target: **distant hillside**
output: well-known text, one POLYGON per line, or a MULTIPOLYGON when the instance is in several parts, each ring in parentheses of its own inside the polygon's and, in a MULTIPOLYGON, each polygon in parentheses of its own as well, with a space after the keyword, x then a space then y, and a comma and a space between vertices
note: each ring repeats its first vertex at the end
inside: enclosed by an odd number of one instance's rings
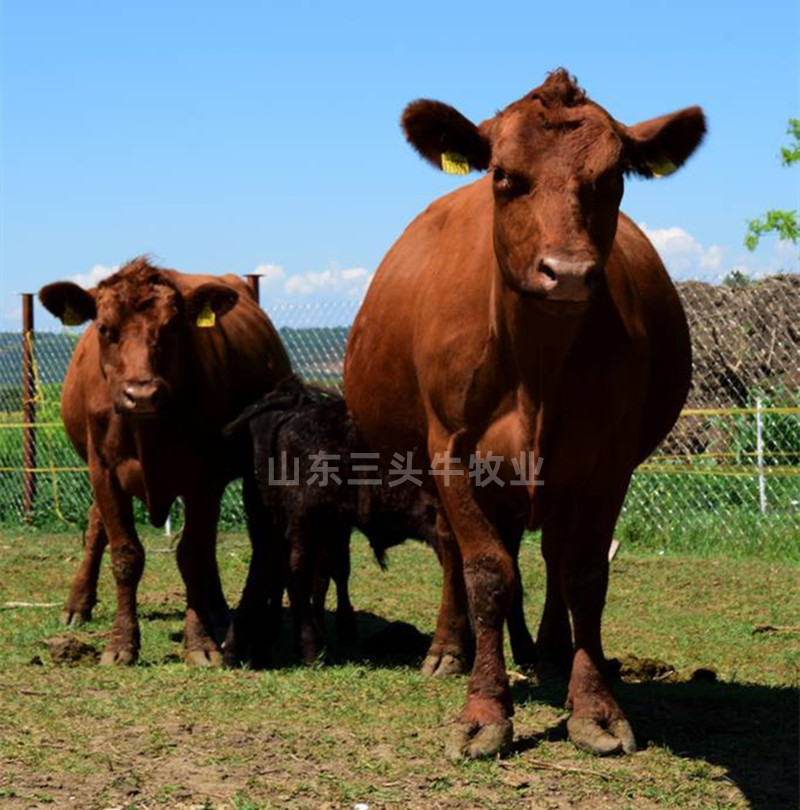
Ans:
MULTIPOLYGON (((35 351, 38 377, 44 383, 62 382, 79 335, 41 332, 35 335, 35 351)), ((0 332, 0 385, 20 384, 22 371, 22 335, 17 332, 0 332)))
MULTIPOLYGON (((680 282, 677 287, 685 308, 692 336, 694 363, 693 385, 688 400, 689 407, 741 407, 749 405, 754 391, 770 397, 776 402, 794 404, 800 389, 800 331, 797 314, 800 310, 800 275, 781 275, 738 286, 716 285, 697 282, 680 282)), ((349 327, 282 327, 279 331, 297 373, 305 379, 332 386, 340 386, 349 327)), ((44 383, 59 383, 64 377, 77 337, 73 334, 42 333, 37 333, 35 343, 39 379, 44 383)), ((20 333, 0 332, 0 410, 13 410, 12 401, 18 402, 22 359, 20 333)))
MULTIPOLYGON (((279 332, 292 361, 293 369, 304 378, 330 384, 339 384, 342 373, 342 365, 349 327, 296 328, 284 327, 279 332)), ((35 338, 35 350, 38 378, 43 383, 60 383, 64 378, 78 335, 73 334, 38 332, 35 338)), ((0 332, 0 410, 10 410, 15 411, 19 409, 19 389, 22 373, 22 338, 20 333, 0 332)))

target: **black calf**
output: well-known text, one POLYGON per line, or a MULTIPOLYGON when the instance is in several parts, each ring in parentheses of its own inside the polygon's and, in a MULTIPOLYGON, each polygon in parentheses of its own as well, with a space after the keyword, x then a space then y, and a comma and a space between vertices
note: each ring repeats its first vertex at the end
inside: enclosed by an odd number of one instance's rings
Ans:
POLYGON ((382 567, 387 549, 410 538, 421 540, 438 549, 435 528, 437 498, 410 481, 390 487, 391 479, 378 471, 378 460, 356 456, 366 452, 341 396, 305 385, 297 377, 289 377, 225 429, 229 436, 249 428, 253 454, 253 478, 244 482, 245 501, 255 549, 246 586, 226 648, 226 661, 249 660, 255 665, 263 660, 266 646, 278 627, 284 586, 288 587, 295 641, 303 662, 316 660, 324 644, 323 623, 325 599, 331 577, 337 589, 337 632, 345 637, 354 633, 354 615, 348 592, 350 565, 350 535, 354 526, 364 533, 382 567), (381 483, 368 483, 381 477, 381 483))

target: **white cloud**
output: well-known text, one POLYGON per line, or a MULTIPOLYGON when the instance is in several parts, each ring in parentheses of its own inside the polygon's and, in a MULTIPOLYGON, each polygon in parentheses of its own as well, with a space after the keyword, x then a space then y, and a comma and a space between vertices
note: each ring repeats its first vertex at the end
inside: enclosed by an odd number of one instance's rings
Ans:
POLYGON ((742 248, 735 252, 727 246, 715 244, 705 246, 684 228, 677 226, 662 228, 650 228, 644 223, 638 224, 654 245, 671 276, 677 280, 696 280, 712 282, 719 282, 729 273, 736 269, 744 271, 753 278, 758 278, 781 271, 796 272, 800 270, 797 248, 790 243, 777 241, 766 243, 754 253, 748 253, 742 248))
POLYGON ((712 245, 706 248, 686 230, 677 226, 650 229, 644 222, 638 225, 654 245, 671 275, 677 279, 700 278, 712 281, 718 275, 725 256, 725 248, 719 245, 712 245))
MULTIPOLYGON (((252 272, 259 276, 262 293, 281 298, 295 298, 362 299, 372 278, 372 273, 364 267, 358 267, 341 269, 334 263, 322 271, 309 271, 305 273, 288 273, 280 264, 262 263, 252 272)), ((96 264, 87 272, 74 275, 68 279, 87 289, 93 287, 102 280, 119 270, 119 265, 112 267, 96 264)))
POLYGON ((800 246, 794 245, 790 242, 773 240, 771 244, 767 242, 752 253, 743 251, 732 263, 733 267, 743 269, 754 278, 758 278, 776 273, 780 271, 800 273, 800 246))
POLYGON ((86 273, 73 275, 68 279, 87 289, 94 287, 102 280, 116 272, 120 266, 108 267, 100 264, 96 264, 86 273))
POLYGON ((323 270, 289 274, 279 265, 261 264, 254 272, 261 276, 262 290, 274 297, 296 298, 361 299, 365 293, 372 278, 372 272, 362 267, 340 269, 335 263, 323 270))
POLYGON ((287 277, 285 271, 282 266, 271 264, 261 264, 252 272, 259 276, 262 289, 276 287, 287 277))

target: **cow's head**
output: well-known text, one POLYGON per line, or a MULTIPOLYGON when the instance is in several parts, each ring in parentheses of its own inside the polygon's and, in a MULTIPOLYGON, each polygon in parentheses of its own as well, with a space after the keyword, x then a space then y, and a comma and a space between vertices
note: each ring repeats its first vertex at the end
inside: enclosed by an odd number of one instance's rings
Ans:
POLYGON ((498 265, 507 284, 519 293, 553 300, 586 301, 601 275, 613 243, 626 173, 652 177, 669 174, 685 162, 702 140, 706 127, 702 109, 693 107, 631 126, 618 123, 602 108, 590 100, 565 70, 552 72, 544 84, 477 127, 454 108, 428 99, 414 102, 405 109, 401 122, 408 140, 425 159, 448 172, 466 173, 471 169, 491 172, 494 198, 494 242, 498 265))
POLYGON ((185 347, 190 330, 212 325, 236 304, 239 295, 228 284, 212 282, 200 285, 184 295, 180 292, 169 276, 141 257, 129 263, 116 273, 88 291, 71 282, 59 282, 45 286, 39 293, 40 302, 67 325, 77 325, 91 319, 98 336, 101 370, 110 388, 115 410, 136 417, 155 416, 161 412, 186 373, 185 347))

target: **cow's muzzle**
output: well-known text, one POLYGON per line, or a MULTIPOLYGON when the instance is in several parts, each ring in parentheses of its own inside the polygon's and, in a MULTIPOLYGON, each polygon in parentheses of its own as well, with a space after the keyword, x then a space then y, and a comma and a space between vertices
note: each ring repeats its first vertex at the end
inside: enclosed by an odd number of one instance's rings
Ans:
POLYGON ((144 380, 129 380, 123 383, 115 400, 115 407, 118 412, 133 416, 153 416, 159 413, 166 399, 166 387, 160 380, 153 378, 144 380))
POLYGON ((578 261, 562 259, 550 256, 545 256, 539 262, 536 268, 537 280, 537 285, 544 293, 547 299, 555 301, 585 301, 589 299, 598 285, 602 270, 601 266, 595 261, 578 261))

